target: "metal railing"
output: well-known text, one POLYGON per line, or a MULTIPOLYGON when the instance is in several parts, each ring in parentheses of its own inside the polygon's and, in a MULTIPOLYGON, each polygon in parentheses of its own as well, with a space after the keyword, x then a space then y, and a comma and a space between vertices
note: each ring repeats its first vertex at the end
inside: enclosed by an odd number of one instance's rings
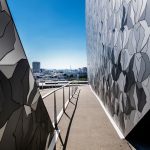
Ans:
POLYGON ((77 84, 73 82, 70 82, 68 83, 63 86, 52 91, 47 93, 46 95, 42 96, 43 101, 44 100, 50 96, 51 98, 47 100, 49 100, 53 101, 53 106, 54 104, 53 111, 53 125, 56 130, 58 129, 58 124, 61 118, 67 107, 69 103, 69 102, 75 93, 78 88, 78 84, 77 84), (57 109, 57 105, 59 105, 61 104, 58 104, 58 100, 59 98, 59 103, 61 103, 62 103, 61 110, 59 110, 57 109), (57 100, 57 95, 58 91, 59 93, 58 99, 57 100), (61 92, 63 93, 60 93, 61 92))
POLYGON ((58 129, 58 125, 62 117, 65 112, 70 101, 74 96, 78 88, 78 86, 82 86, 84 84, 88 84, 88 81, 71 81, 59 88, 52 90, 54 91, 49 92, 43 96, 42 95, 43 101, 45 100, 49 102, 54 102, 49 105, 50 106, 46 106, 49 112, 50 109, 51 111, 49 114, 52 121, 52 117, 53 119, 52 123, 55 130, 54 129, 54 134, 49 146, 48 148, 47 146, 47 150, 52 150, 56 149, 56 143, 58 136, 63 146, 63 142, 60 135, 60 130, 58 129), (60 106, 61 104, 60 109, 57 108, 59 104, 60 106), (53 117, 51 116, 53 113, 53 117), (58 96, 57 94, 58 92, 58 96), (54 110, 51 110, 52 109, 54 110))

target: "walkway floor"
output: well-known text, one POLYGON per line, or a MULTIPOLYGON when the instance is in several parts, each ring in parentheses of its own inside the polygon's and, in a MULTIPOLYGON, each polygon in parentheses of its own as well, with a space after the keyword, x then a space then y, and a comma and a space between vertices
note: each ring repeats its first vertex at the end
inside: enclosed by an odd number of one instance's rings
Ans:
MULTIPOLYGON (((90 89, 91 88, 87 85, 83 85, 85 86, 80 86, 80 91, 79 96, 77 101, 77 95, 72 99, 72 103, 70 103, 63 117, 59 124, 59 129, 61 130, 61 134, 60 134, 64 144, 67 150, 131 150, 126 140, 121 140, 118 136, 115 130, 109 120, 98 101, 90 89), (76 108, 75 107, 74 103, 77 103, 76 108), (70 125, 69 127, 66 125, 70 125), (66 137, 66 133, 68 133, 67 135, 66 137)), ((58 140, 57 145, 57 149, 62 149, 62 146, 60 140, 58 140)))
POLYGON ((97 99, 92 92, 89 86, 88 85, 84 85, 79 87, 80 90, 75 94, 68 106, 66 112, 62 117, 62 118, 59 123, 58 127, 60 130, 60 137, 57 141, 56 148, 58 150, 64 149, 65 150, 131 150, 126 140, 122 140, 120 139, 101 106, 97 99))

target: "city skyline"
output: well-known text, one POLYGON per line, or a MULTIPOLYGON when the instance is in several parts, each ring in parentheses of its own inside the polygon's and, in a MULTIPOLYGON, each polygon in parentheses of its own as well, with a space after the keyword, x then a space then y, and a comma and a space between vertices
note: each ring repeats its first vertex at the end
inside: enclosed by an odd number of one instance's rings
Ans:
POLYGON ((12 15, 16 23, 17 28, 27 56, 31 66, 33 61, 41 61, 41 67, 47 69, 66 69, 75 68, 79 68, 87 66, 86 49, 85 26, 85 0, 72 0, 74 1, 67 0, 61 1, 63 0, 53 0, 49 1, 47 0, 43 3, 39 0, 31 0, 33 1, 25 0, 21 1, 17 0, 13 2, 8 0, 8 4, 12 12, 12 15))
POLYGON ((35 63, 39 63, 40 69, 51 70, 76 70, 84 68, 87 68, 87 66, 83 66, 76 68, 72 68, 72 66, 71 66, 68 68, 47 68, 41 67, 41 62, 37 61, 33 61, 33 63, 32 61, 30 67, 31 65, 31 69, 33 69, 33 64, 35 63))

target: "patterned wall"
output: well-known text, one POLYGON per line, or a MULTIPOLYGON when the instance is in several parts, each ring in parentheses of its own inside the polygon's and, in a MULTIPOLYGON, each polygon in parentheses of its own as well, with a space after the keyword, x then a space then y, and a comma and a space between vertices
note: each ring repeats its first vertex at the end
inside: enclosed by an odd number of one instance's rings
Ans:
POLYGON ((3 150, 45 150, 46 144, 48 145, 54 130, 52 124, 37 87, 33 77, 25 54, 17 33, 14 24, 7 6, 5 0, 0 0, 0 149, 3 150))
POLYGON ((101 99, 116 123, 124 135, 126 136, 147 112, 150 108, 150 0, 86 0, 86 18, 87 42, 88 64, 88 75, 89 81, 93 88, 97 94, 101 99))

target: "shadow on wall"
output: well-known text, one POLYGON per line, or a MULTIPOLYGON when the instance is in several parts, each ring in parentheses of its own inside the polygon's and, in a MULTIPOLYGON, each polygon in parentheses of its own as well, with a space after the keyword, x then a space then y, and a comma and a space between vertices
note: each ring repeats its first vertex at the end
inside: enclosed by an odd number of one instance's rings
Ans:
POLYGON ((150 150, 150 139, 148 138, 150 134, 150 110, 140 121, 131 132, 127 135, 126 140, 133 146, 138 150, 150 150))

